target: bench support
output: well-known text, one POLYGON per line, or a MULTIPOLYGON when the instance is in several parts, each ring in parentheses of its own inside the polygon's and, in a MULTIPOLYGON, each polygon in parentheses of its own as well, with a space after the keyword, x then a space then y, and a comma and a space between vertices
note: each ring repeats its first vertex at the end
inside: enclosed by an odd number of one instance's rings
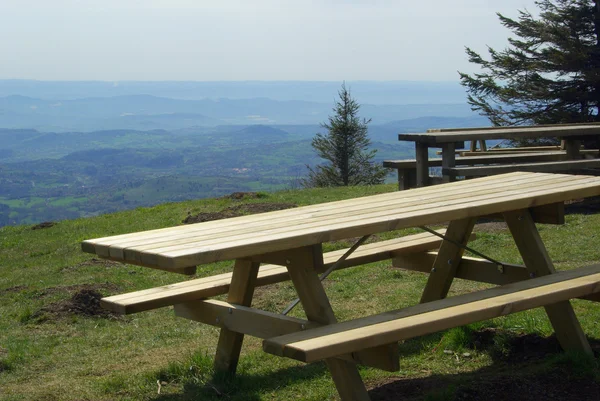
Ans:
MULTIPOLYGON (((464 248, 459 247, 448 241, 444 241, 441 245, 439 251, 432 268, 420 302, 423 303, 445 298, 449 290, 464 252, 464 248)), ((466 245, 471 235, 476 219, 472 218, 469 218, 450 222, 445 236, 452 240, 461 244, 466 245)))
MULTIPOLYGON (((543 276, 555 273, 555 269, 528 209, 523 210, 504 213, 505 220, 515 241, 526 267, 531 277, 543 276)), ((544 307, 558 339, 563 349, 582 352, 591 355, 593 354, 592 350, 569 301, 563 301, 544 307)))
MULTIPOLYGON (((455 152, 455 143, 445 143, 442 148, 442 169, 446 169, 455 167, 456 163, 455 152)), ((455 177, 452 177, 447 175, 443 175, 441 180, 445 183, 455 181, 455 177)))
POLYGON ((416 174, 416 187, 423 187, 429 185, 429 173, 428 150, 429 150, 428 145, 420 142, 415 142, 416 174))
MULTIPOLYGON (((235 263, 231 282, 228 295, 228 302, 245 306, 250 306, 252 299, 258 273, 260 263, 254 262, 248 260, 238 259, 235 263)), ((222 327, 220 334, 217 347, 214 364, 215 371, 226 372, 233 375, 236 371, 244 335, 222 327)))
MULTIPOLYGON (((337 322, 327 296, 317 274, 319 257, 322 253, 320 245, 298 249, 289 259, 288 270, 290 276, 309 321, 314 321, 323 325, 333 324, 337 322)), ((344 360, 331 358, 325 361, 342 400, 368 401, 370 399, 366 389, 355 364, 344 360)))

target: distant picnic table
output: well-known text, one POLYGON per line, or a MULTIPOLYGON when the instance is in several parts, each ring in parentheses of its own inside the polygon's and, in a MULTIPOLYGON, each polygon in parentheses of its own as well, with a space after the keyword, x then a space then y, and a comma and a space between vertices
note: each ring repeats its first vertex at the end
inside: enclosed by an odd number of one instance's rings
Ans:
MULTIPOLYGON (((206 263, 235 259, 232 272, 104 298, 101 302, 104 307, 125 314, 173 305, 176 315, 218 327, 220 335, 215 352, 215 370, 234 374, 245 334, 263 339, 263 350, 269 353, 306 362, 325 360, 342 400, 369 400, 368 393, 356 367, 357 363, 391 371, 399 369, 399 341, 426 334, 537 307, 545 307, 562 348, 590 354, 592 351, 569 302, 573 298, 600 299, 600 264, 557 273, 534 223, 561 224, 564 220, 564 201, 600 195, 600 177, 520 172, 352 199, 254 215, 87 240, 82 243, 82 250, 107 259, 190 275, 206 263), (396 267, 430 274, 419 305, 338 323, 319 275, 339 269, 387 259, 396 267), (499 216, 506 220, 525 265, 508 264, 487 258, 463 257, 476 220, 485 216, 499 216), (307 318, 296 318, 251 307, 255 287, 291 279, 307 318), (446 299, 454 277, 498 285, 493 288, 446 299), (422 227, 423 233, 362 245, 369 235, 410 227, 422 227), (322 243, 357 237, 361 238, 349 249, 323 254, 322 243), (447 230, 432 230, 427 226, 449 221, 447 230), (213 298, 227 293, 226 302, 213 298)), ((363 288, 367 296, 377 296, 375 288, 363 288)))
POLYGON ((506 173, 516 171, 549 172, 565 172, 600 167, 600 159, 582 159, 583 155, 598 155, 598 150, 581 150, 581 143, 583 139, 600 136, 600 124, 582 124, 497 128, 493 127, 466 129, 432 129, 425 133, 414 133, 398 134, 398 140, 415 142, 415 160, 389 160, 384 162, 384 166, 398 169, 400 189, 406 189, 414 185, 418 187, 429 185, 432 181, 429 176, 429 167, 442 166, 441 182, 451 182, 458 176, 472 177, 506 173), (536 149, 520 148, 503 154, 488 150, 485 144, 485 140, 526 139, 552 137, 562 139, 564 144, 564 150, 557 149, 553 152, 550 148, 536 149), (430 161, 429 148, 441 148, 442 158, 430 161), (458 148, 463 148, 465 141, 471 142, 471 149, 460 157, 455 156, 458 148), (474 152, 476 142, 482 143, 482 151, 474 152), (543 150, 543 152, 531 152, 531 150, 543 150), (469 159, 473 155, 480 159, 469 159), (410 176, 414 170, 416 178, 410 176), (457 168, 457 161, 462 167, 457 168))

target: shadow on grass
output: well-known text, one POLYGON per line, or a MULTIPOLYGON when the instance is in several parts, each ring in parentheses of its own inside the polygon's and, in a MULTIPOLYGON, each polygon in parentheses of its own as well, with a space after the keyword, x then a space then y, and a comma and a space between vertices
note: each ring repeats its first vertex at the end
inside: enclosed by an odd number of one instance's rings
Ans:
MULTIPOLYGON (((369 384, 371 401, 388 401, 401 399, 405 401, 475 401, 484 400, 507 401, 585 401, 600 400, 600 364, 597 358, 575 353, 564 353, 555 337, 541 337, 535 334, 512 335, 490 328, 471 333, 473 342, 478 344, 478 350, 485 352, 492 357, 493 363, 489 366, 467 373, 440 375, 433 375, 421 378, 397 379, 393 378, 369 384)), ((600 339, 589 339, 596 356, 600 354, 600 339)))
POLYGON ((188 378, 184 383, 184 390, 182 394, 168 394, 156 396, 153 400, 157 401, 218 400, 236 400, 253 401, 261 399, 261 394, 271 392, 275 393, 272 399, 278 400, 276 392, 280 389, 294 383, 309 381, 329 373, 324 363, 316 363, 308 365, 291 367, 271 372, 263 375, 239 374, 232 378, 225 375, 213 375, 207 380, 196 380, 188 378))
MULTIPOLYGON (((600 367, 598 359, 583 355, 563 352, 554 336, 542 337, 536 334, 517 335, 493 328, 471 330, 466 326, 464 335, 454 336, 461 339, 459 354, 469 349, 488 354, 492 359, 492 364, 472 372, 455 374, 435 375, 419 378, 391 378, 367 383, 372 401, 389 401, 401 399, 405 401, 468 401, 488 400, 509 401, 600 400, 600 367)), ((284 396, 278 390, 291 385, 318 385, 312 380, 329 375, 325 365, 321 363, 291 367, 270 372, 266 374, 238 374, 234 379, 214 374, 211 369, 213 359, 205 355, 198 358, 197 363, 182 370, 172 367, 158 375, 168 380, 176 380, 183 384, 183 393, 158 395, 152 400, 159 401, 214 400, 233 400, 256 401, 262 399, 283 400, 284 396)), ((443 348, 435 350, 434 344, 446 347, 442 341, 438 344, 441 335, 407 341, 401 348, 405 356, 419 352, 442 352, 443 348), (429 342, 428 350, 424 351, 423 344, 429 342)), ((600 339, 589 339, 596 356, 600 353, 600 339)), ((448 355, 448 361, 454 366, 454 355, 448 355)), ((301 392, 296 399, 304 399, 301 392)))

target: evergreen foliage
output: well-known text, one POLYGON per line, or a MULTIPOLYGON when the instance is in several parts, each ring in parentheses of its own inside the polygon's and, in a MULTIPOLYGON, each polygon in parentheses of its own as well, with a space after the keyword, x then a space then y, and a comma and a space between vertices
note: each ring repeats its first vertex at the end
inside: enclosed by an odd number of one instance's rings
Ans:
POLYGON ((335 104, 333 116, 329 116, 328 122, 321 125, 329 132, 325 135, 319 133, 312 139, 312 145, 319 157, 326 160, 326 164, 316 166, 314 169, 307 165, 309 172, 308 177, 302 180, 302 184, 306 187, 325 187, 382 184, 388 171, 381 166, 372 162, 377 150, 367 150, 371 142, 368 136, 368 125, 371 120, 360 119, 358 115, 360 106, 352 97, 344 83, 338 93, 339 97, 335 104))
POLYGON ((539 18, 526 11, 520 11, 517 20, 498 14, 501 24, 511 30, 515 36, 508 39, 509 46, 501 52, 488 47, 489 61, 468 47, 466 51, 470 62, 480 66, 482 72, 471 75, 459 72, 462 85, 466 88, 472 109, 489 118, 493 125, 500 126, 590 122, 599 121, 600 95, 600 0, 542 0, 535 2, 540 10, 539 18))

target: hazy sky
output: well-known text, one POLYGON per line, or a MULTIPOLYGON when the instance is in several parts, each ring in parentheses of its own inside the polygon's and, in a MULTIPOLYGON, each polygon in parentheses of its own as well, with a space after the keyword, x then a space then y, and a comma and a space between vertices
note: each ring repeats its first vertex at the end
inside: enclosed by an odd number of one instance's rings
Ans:
POLYGON ((458 80, 456 70, 473 71, 464 54, 465 45, 484 52, 487 45, 497 48, 504 48, 509 32, 498 23, 495 11, 515 18, 518 9, 536 10, 533 0, 428 0, 79 0, 0 0, 0 79, 18 78, 48 80, 304 80, 458 80))

